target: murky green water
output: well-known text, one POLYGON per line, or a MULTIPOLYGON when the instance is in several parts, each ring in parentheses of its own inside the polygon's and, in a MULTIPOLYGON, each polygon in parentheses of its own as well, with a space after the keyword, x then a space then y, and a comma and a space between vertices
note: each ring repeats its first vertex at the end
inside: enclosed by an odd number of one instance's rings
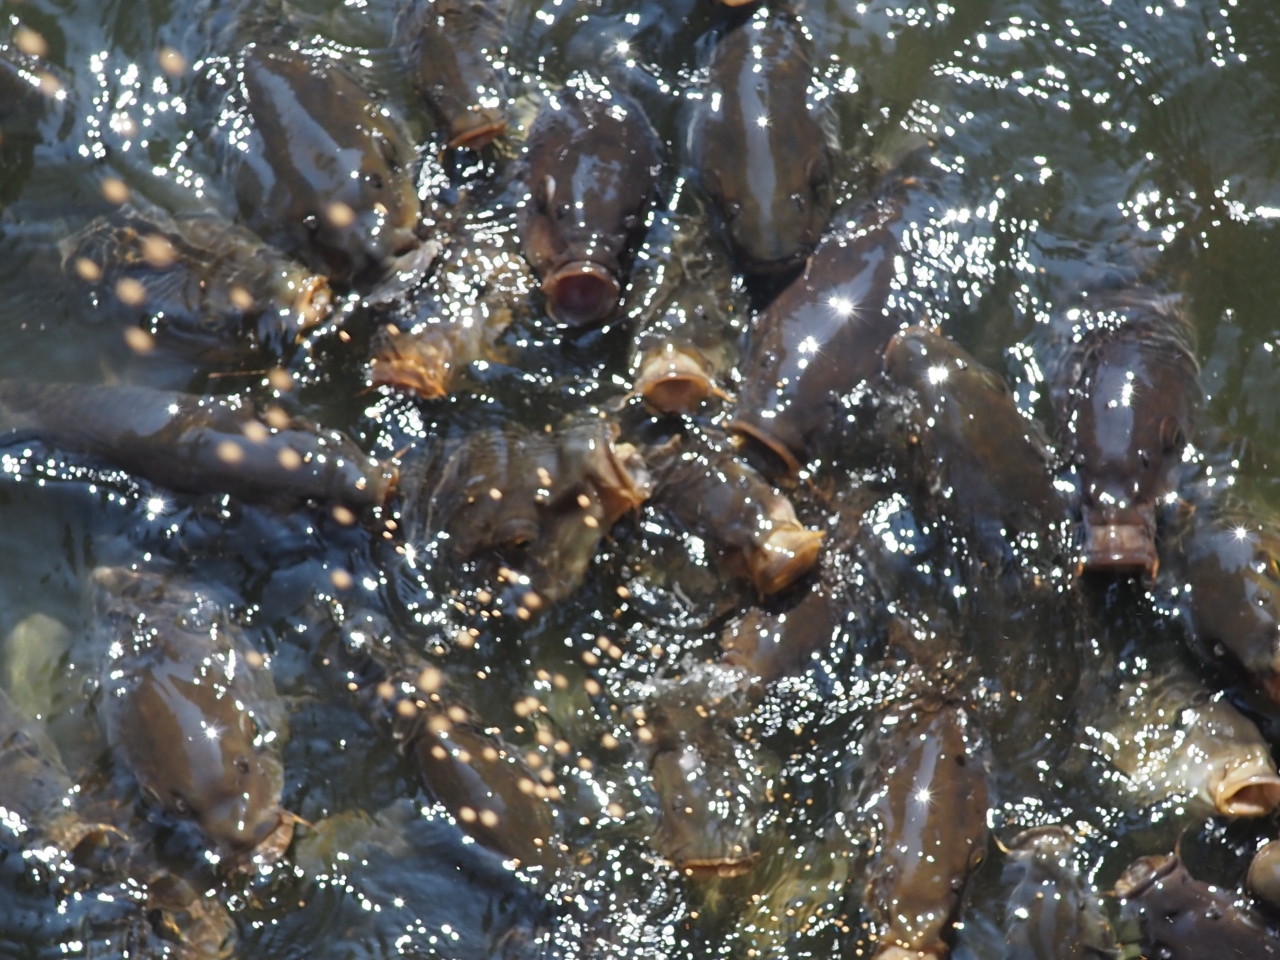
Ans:
MULTIPOLYGON (((723 584, 656 515, 620 523, 577 594, 528 621, 495 623, 475 647, 449 655, 484 718, 523 750, 539 747, 512 705, 532 694, 548 705, 547 723, 572 746, 560 776, 571 867, 548 889, 510 872, 422 799, 392 741, 368 723, 326 659, 338 641, 334 619, 379 630, 430 654, 446 629, 439 608, 458 571, 381 578, 373 538, 320 515, 283 516, 210 500, 150 506, 154 492, 113 476, 76 479, 70 467, 32 457, 0 480, 0 638, 37 613, 63 624, 65 651, 32 674, 7 665, 0 684, 30 686, 73 771, 100 769, 100 749, 89 729, 98 656, 89 641, 82 583, 94 565, 162 558, 232 591, 291 711, 284 802, 311 823, 329 822, 322 843, 302 837, 283 865, 252 881, 210 882, 236 915, 240 957, 527 956, 864 956, 857 820, 849 812, 868 709, 885 685, 871 662, 879 641, 852 627, 813 671, 774 690, 749 721, 776 763, 759 866, 744 878, 691 885, 649 850, 653 801, 642 761, 616 711, 648 677, 680 672, 687 656, 712 656, 722 618, 751 604, 747 590, 723 584), (605 693, 587 697, 582 654, 603 634, 622 651, 593 670, 605 693), (351 592, 329 586, 335 566, 355 575, 351 592)), ((1271 0, 860 3, 811 0, 802 10, 839 123, 846 210, 867 194, 878 170, 925 146, 941 193, 937 214, 916 224, 922 285, 941 328, 1010 380, 1023 407, 1049 416, 1034 357, 1054 307, 1112 266, 1149 271, 1188 295, 1209 402, 1202 427, 1248 443, 1238 486, 1280 508, 1272 458, 1280 455, 1277 227, 1280 203, 1280 10, 1271 0)), ((99 182, 117 176, 168 208, 235 207, 205 139, 218 102, 199 86, 204 64, 265 36, 331 48, 406 121, 431 158, 431 120, 414 99, 390 42, 395 3, 308 0, 263 14, 254 3, 4 0, 0 40, 21 24, 41 33, 76 105, 60 127, 46 120, 41 143, 9 141, 0 153, 0 377, 124 383, 268 397, 262 357, 214 369, 126 347, 118 321, 61 278, 54 243, 107 208, 99 182), (156 60, 161 47, 175 48, 194 69, 174 78, 156 60)), ((1096 706, 1078 698, 1144 666, 1183 656, 1182 629, 1130 583, 1074 592, 1054 606, 990 596, 955 605, 980 671, 1002 695, 981 708, 995 756, 992 827, 1007 839, 1019 826, 1066 821, 1083 831, 1090 878, 1105 890, 1136 854, 1168 851, 1185 825, 1184 850, 1199 875, 1232 886, 1273 822, 1200 825, 1171 804, 1143 811, 1121 809, 1076 739, 1076 721, 1096 706)), ((365 392, 362 310, 352 303, 346 343, 330 329, 291 362, 298 411, 388 453, 433 432, 456 433, 510 419, 536 426, 561 413, 619 401, 626 392, 626 324, 564 343, 526 317, 508 335, 515 360, 474 373, 476 390, 430 405, 365 392)), ((516 3, 509 22, 526 104, 576 71, 606 69, 631 87, 669 148, 665 195, 683 188, 683 132, 715 13, 707 0, 516 3)), ((130 898, 116 881, 67 898, 16 857, 0 855, 0 957, 116 956, 130 898)), ((975 877, 956 956, 998 958, 1003 938, 998 856, 975 877)), ((494 198, 490 242, 514 251, 511 194, 494 198)), ((949 572, 890 597, 865 589, 866 605, 917 603, 916 590, 950 591, 949 572)), ((888 501, 877 529, 900 540, 915 521, 888 501)), ((839 576, 859 588, 870 559, 837 563, 839 576)), ((176 865, 188 855, 162 826, 158 840, 176 865)), ((821 504, 801 500, 805 520, 823 523, 821 504)), ((623 416, 629 430, 646 430, 634 403, 623 416)), ((1280 722, 1248 701, 1266 731, 1280 722)), ((28 649, 10 637, 5 664, 28 649)))

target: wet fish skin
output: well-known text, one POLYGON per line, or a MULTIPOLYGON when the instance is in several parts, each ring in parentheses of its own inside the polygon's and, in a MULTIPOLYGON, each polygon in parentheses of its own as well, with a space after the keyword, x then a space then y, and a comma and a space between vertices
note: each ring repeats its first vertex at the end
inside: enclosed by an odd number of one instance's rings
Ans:
POLYGON ((1048 444, 1038 426, 1020 414, 1005 382, 952 340, 919 326, 897 333, 885 352, 884 367, 888 381, 907 392, 915 407, 907 417, 905 444, 907 469, 924 503, 967 539, 978 558, 989 567, 1005 568, 1024 543, 1029 551, 1055 545, 1053 527, 1065 513, 1066 505, 1053 485, 1048 444))
POLYGON ((893 715, 898 722, 878 733, 884 741, 871 781, 873 793, 865 806, 875 824, 875 846, 872 852, 865 901, 881 929, 874 960, 905 960, 923 957, 944 958, 949 952, 952 926, 957 916, 968 876, 984 856, 987 844, 988 781, 982 746, 965 708, 955 703, 934 704, 925 702, 893 715))
POLYGON ((677 518, 680 523, 719 546, 728 569, 751 580, 762 597, 784 590, 805 574, 816 564, 824 533, 803 527, 789 499, 772 488, 727 445, 700 444, 693 440, 664 465, 653 496, 654 504, 677 518))
POLYGON ((183 493, 225 493, 245 501, 284 507, 300 506, 309 500, 343 504, 359 511, 383 502, 395 472, 364 455, 350 439, 335 431, 320 431, 301 419, 289 419, 282 430, 261 421, 250 410, 237 408, 222 400, 139 387, 33 383, 0 380, 0 443, 33 438, 67 452, 99 458, 153 483, 183 493))
POLYGON ((1235 894, 1195 880, 1177 855, 1146 856, 1134 862, 1116 883, 1116 892, 1123 902, 1122 915, 1135 920, 1141 931, 1141 945, 1144 955, 1169 960, 1262 960, 1280 955, 1280 939, 1271 934, 1257 913, 1237 907, 1235 894))
POLYGON ((481 429, 457 440, 440 442, 403 470, 399 491, 405 537, 416 545, 447 534, 443 549, 460 561, 490 554, 531 577, 533 588, 547 602, 567 596, 581 581, 601 539, 622 515, 649 497, 650 481, 645 465, 631 444, 617 443, 617 424, 590 418, 551 434, 517 429, 481 429))
POLYGON ((1002 875, 1003 884, 1012 887, 1006 910, 1006 947, 1003 960, 1118 960, 1120 955, 1096 891, 1086 890, 1075 863, 1075 843, 1068 831, 1058 825, 1025 830, 1012 840, 1002 875))
POLYGON ((1246 878, 1247 887, 1260 904, 1272 912, 1280 912, 1280 841, 1273 840, 1267 843, 1256 852, 1250 864, 1246 878))
POLYGON ((91 591, 100 648, 109 653, 103 665, 100 713, 115 757, 135 778, 144 792, 173 816, 196 822, 215 849, 238 860, 256 854, 281 854, 291 838, 295 818, 281 807, 283 711, 270 676, 237 628, 208 593, 160 573, 101 567, 93 572, 91 591))
POLYGON ((798 674, 810 664, 814 654, 827 649, 845 614, 833 588, 819 583, 784 614, 769 614, 756 607, 727 627, 721 635, 722 663, 743 669, 756 685, 763 687, 785 677, 798 674))
POLYGON ((322 322, 331 310, 331 293, 327 279, 288 259, 244 229, 213 216, 170 217, 160 211, 126 208, 113 217, 100 217, 60 243, 64 273, 88 281, 104 300, 120 302, 121 283, 139 283, 146 299, 132 306, 143 319, 155 318, 162 336, 169 341, 194 348, 199 353, 235 353, 235 345, 248 336, 275 355, 285 354, 304 331, 322 322))
POLYGON ((1078 469, 1083 486, 1084 570, 1155 572, 1158 560, 1155 541, 1156 507, 1177 486, 1178 468, 1202 393, 1195 351, 1195 331, 1183 314, 1179 298, 1137 288, 1092 296, 1067 314, 1063 322, 1073 324, 1071 343, 1058 366, 1053 393, 1066 459, 1078 469))
POLYGON ((506 14, 502 0, 409 0, 396 24, 396 35, 407 45, 408 60, 417 90, 447 126, 447 146, 480 149, 504 133, 508 122, 506 112, 508 94, 502 73, 494 65, 505 56, 506 43, 503 26, 506 14))
POLYGON ((376 281, 391 270, 395 258, 417 250, 421 206, 410 171, 416 153, 396 121, 336 62, 314 58, 287 49, 254 46, 242 60, 242 85, 246 108, 254 123, 243 148, 233 150, 235 191, 244 219, 261 237, 288 253, 299 253, 323 264, 331 279, 344 282, 376 281))
POLYGON ((1199 506, 1190 519, 1190 526, 1180 541, 1186 581, 1192 587, 1187 603, 1198 650, 1207 659, 1220 661, 1222 654, 1240 668, 1273 702, 1280 703, 1280 527, 1270 514, 1239 503, 1227 502, 1199 506))
POLYGON ((809 44, 794 17, 761 11, 750 21, 729 32, 716 44, 710 66, 710 87, 691 131, 693 158, 702 186, 722 216, 729 242, 742 266, 750 272, 774 272, 796 266, 813 250, 826 227, 834 207, 834 152, 806 97, 813 73, 809 44))
POLYGON ((793 482, 805 462, 837 452, 846 437, 841 425, 849 418, 841 400, 880 373, 883 352, 893 335, 909 321, 901 307, 891 297, 903 253, 895 230, 901 210, 898 201, 891 197, 866 210, 852 232, 831 234, 817 247, 800 277, 787 287, 754 323, 742 367, 743 381, 728 429, 761 449, 768 477, 778 482, 793 482))
POLYGON ((644 228, 645 218, 657 192, 657 178, 662 162, 659 141, 638 103, 615 89, 605 95, 565 88, 545 101, 531 127, 526 156, 530 197, 519 220, 523 253, 541 279, 550 317, 559 324, 582 327, 600 324, 615 312, 625 280, 629 247, 644 228))

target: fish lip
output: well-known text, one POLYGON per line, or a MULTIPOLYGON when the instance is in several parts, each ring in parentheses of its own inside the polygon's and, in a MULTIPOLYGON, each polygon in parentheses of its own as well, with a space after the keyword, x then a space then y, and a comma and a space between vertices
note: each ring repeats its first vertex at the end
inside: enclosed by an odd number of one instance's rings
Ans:
POLYGON ((1106 573, 1141 572, 1153 577, 1158 567, 1158 556, 1155 544, 1153 528, 1144 522, 1104 523, 1099 524, 1085 519, 1085 550, 1081 570, 1106 573))
POLYGON ((786 479, 793 482, 800 473, 801 465, 785 444, 779 439, 751 422, 735 417, 724 425, 728 432, 742 435, 759 443, 782 462, 786 470, 786 479))
POLYGON ((260 829, 254 843, 248 852, 248 858, 258 864, 270 864, 279 861, 284 855, 291 843, 298 817, 282 809, 277 809, 274 823, 264 824, 265 830, 260 829))
POLYGON ((1226 816, 1241 817, 1259 817, 1268 815, 1280 802, 1280 776, 1269 772, 1241 774, 1240 770, 1229 770, 1214 788, 1214 805, 1218 812, 1226 816))
POLYGON ((298 293, 291 306, 294 316, 298 318, 297 329, 299 334, 319 325, 330 315, 332 308, 332 293, 327 277, 320 275, 313 275, 302 281, 298 293))
POLYGON ((495 119, 486 115, 480 123, 468 126, 464 129, 453 134, 447 144, 448 149, 466 148, 477 151, 490 144, 498 137, 505 133, 507 126, 507 119, 500 117, 495 119))
POLYGON ((635 389, 648 405, 665 414, 691 413, 703 400, 717 391, 706 365, 698 355, 682 349, 668 346, 668 348, 643 359, 634 384, 635 389))
POLYGON ((1176 871, 1182 862, 1176 855, 1152 855, 1140 858, 1132 863, 1115 883, 1114 890, 1116 896, 1123 900, 1130 900, 1142 897, 1156 884, 1176 871))
POLYGON ((810 530, 796 523, 776 526, 765 539, 759 550, 753 552, 748 558, 748 567, 752 581, 764 597, 778 592, 793 584, 811 570, 817 560, 825 534, 821 531, 810 530))
POLYGON ((1041 840, 1050 839, 1060 841, 1074 845, 1074 836, 1069 829, 1059 824, 1050 824, 1030 828, 1022 831, 1013 838, 1008 845, 1010 850, 1018 850, 1034 848, 1041 840))
POLYGON ((547 312, 556 323, 573 327, 586 327, 598 325, 610 316, 617 307, 622 288, 613 273, 600 264, 586 260, 576 260, 558 267, 544 278, 541 288, 547 299, 547 312), (579 301, 571 309, 565 301, 570 299, 579 301))
POLYGON ((742 876, 752 871, 760 858, 758 851, 741 857, 715 857, 680 859, 675 861, 676 868, 687 876, 699 879, 732 878, 742 876))

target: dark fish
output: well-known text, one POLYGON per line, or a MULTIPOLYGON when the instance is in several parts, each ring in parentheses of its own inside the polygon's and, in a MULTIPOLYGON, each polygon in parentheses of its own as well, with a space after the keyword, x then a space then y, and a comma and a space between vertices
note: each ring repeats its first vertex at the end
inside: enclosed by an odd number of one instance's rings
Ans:
POLYGON ((882 741, 877 764, 871 776, 871 796, 863 807, 874 823, 874 840, 865 903, 877 922, 879 945, 874 960, 914 960, 946 957, 968 876, 985 855, 987 843, 988 784, 983 751, 966 711, 954 702, 939 706, 926 703, 887 716, 876 734, 882 741))
POLYGON ((102 677, 103 697, 99 709, 116 760, 134 776, 144 793, 171 815, 196 822, 215 849, 230 857, 277 859, 289 845, 296 818, 281 807, 283 710, 264 662, 211 595, 159 574, 100 567, 93 573, 95 618, 105 656, 102 677))
POLYGON ((797 604, 782 614, 769 614, 755 608, 721 634, 722 663, 744 669, 755 684, 765 686, 781 678, 798 674, 810 664, 814 655, 826 649, 839 628, 844 614, 835 591, 819 584, 797 604))
POLYGON ((363 509, 382 503, 395 474, 364 455, 347 437, 335 431, 321 431, 272 407, 261 421, 251 410, 234 407, 225 401, 139 387, 54 384, 0 381, 0 443, 33 438, 67 452, 99 458, 160 486, 187 493, 224 493, 246 501, 289 507, 312 500, 363 509))
POLYGON ((1271 841, 1257 851, 1249 866, 1246 881, 1249 890, 1260 903, 1273 912, 1280 912, 1280 841, 1271 841))
POLYGON ((1019 412, 1006 384, 953 341, 919 326, 895 335, 884 356, 884 368, 890 382, 908 391, 915 409, 908 414, 906 444, 910 472, 925 503, 968 539, 982 563, 1003 566, 1017 553, 1031 554, 1053 545, 1054 529, 1066 509, 1052 482, 1049 447, 1038 427, 1019 412))
POLYGON ((1002 876, 1003 883, 1012 888, 1006 908, 1006 948, 1002 960, 1118 960, 1119 952, 1096 891, 1086 889, 1075 862, 1075 843, 1066 829, 1055 825, 1023 831, 1011 842, 1002 876))
POLYGON ((1186 602, 1200 654, 1213 662, 1224 658, 1239 666, 1272 701, 1280 704, 1280 528, 1271 516, 1229 502, 1197 508, 1191 518, 1191 527, 1180 543, 1185 561, 1185 581, 1191 588, 1186 602))
MULTIPOLYGON (((748 312, 744 292, 735 284, 732 265, 702 225, 699 217, 675 217, 662 238, 662 256, 645 261, 647 269, 633 280, 633 289, 643 301, 642 306, 629 314, 635 317, 636 327, 631 364, 633 388, 649 406, 664 414, 692 413, 711 396, 729 399, 722 387, 728 383, 737 359, 741 327, 748 312)), ((655 246, 652 230, 646 246, 655 246)))
MULTIPOLYGON (((193 888, 189 881, 162 870, 146 880, 147 892, 145 908, 149 934, 157 939, 154 956, 170 956, 178 960, 226 960, 234 954, 236 946, 236 927, 234 919, 219 899, 193 888)), ((143 948, 136 956, 151 956, 149 936, 140 944, 143 948)))
POLYGON ((245 220, 262 237, 286 252, 311 255, 323 262, 330 277, 343 281, 376 280, 393 269, 397 257, 410 256, 421 248, 416 234, 421 208, 411 172, 416 153, 396 121, 335 61, 279 48, 254 47, 243 58, 240 82, 252 125, 242 131, 242 117, 227 111, 236 194, 245 220))
POLYGON ((832 214, 834 203, 833 150, 808 98, 813 69, 807 38, 793 16, 761 10, 748 22, 732 30, 716 44, 710 67, 711 80, 691 132, 694 160, 703 188, 719 209, 736 258, 751 272, 777 271, 798 265, 818 242, 832 214))
POLYGON ((544 600, 557 600, 572 591, 581 581, 601 539, 622 515, 647 500, 650 477, 632 445, 616 443, 617 425, 592 418, 552 434, 514 429, 481 429, 460 440, 440 443, 404 468, 399 489, 405 538, 420 552, 439 539, 441 555, 455 562, 490 555, 531 578, 533 587, 544 600))
POLYGON ((231 351, 244 337, 278 355, 285 352, 303 331, 324 321, 331 309, 331 293, 326 278, 311 273, 260 241, 252 233, 215 217, 197 216, 173 219, 159 211, 126 210, 116 216, 98 219, 59 244, 64 272, 89 284, 101 302, 122 304, 160 335, 179 344, 190 344, 202 352, 231 351))
POLYGON ((503 25, 505 17, 502 0, 410 0, 396 24, 396 34, 408 47, 409 62, 418 91, 447 127, 448 146, 480 149, 506 132, 508 96, 500 64, 507 54, 503 25))
POLYGON ((1191 420, 1202 396, 1193 329, 1182 313, 1179 298, 1140 289, 1089 297, 1082 305, 1067 312, 1064 322, 1072 325, 1069 345, 1054 380, 1054 401, 1067 459, 1079 472, 1082 481, 1085 547, 1082 568, 1090 570, 1141 570, 1154 574, 1158 561, 1155 543, 1156 506, 1177 487, 1177 473, 1191 420))
POLYGON ((893 292, 904 280, 903 252, 895 230, 901 212, 897 200, 886 200, 862 215, 855 231, 827 236, 811 257, 802 275, 784 290, 755 322, 742 366, 743 382, 729 429, 758 444, 770 466, 769 475, 776 480, 794 480, 805 462, 837 452, 845 433, 842 427, 851 414, 842 401, 880 372, 884 349, 895 333, 910 321, 906 306, 893 292))
POLYGON ((615 312, 626 276, 626 260, 630 244, 644 228, 646 216, 656 193, 661 156, 657 137, 638 104, 615 89, 590 92, 566 88, 546 100, 531 129, 527 147, 529 197, 520 222, 521 239, 526 258, 542 280, 549 316, 558 323, 575 327, 600 324, 615 312))
POLYGON ((805 528, 797 518, 790 500, 770 486, 750 467, 737 459, 730 447, 709 445, 674 453, 671 461, 655 472, 659 477, 653 497, 654 505, 677 518, 681 524, 718 547, 728 570, 750 579, 763 597, 787 588, 814 567, 823 539, 823 532, 805 528))
POLYGON ((1131 864, 1115 885, 1115 892, 1124 902, 1122 914, 1138 923, 1141 931, 1141 946, 1144 956, 1166 960, 1258 960, 1280 956, 1280 939, 1269 931, 1259 915, 1236 905, 1236 894, 1193 879, 1178 855, 1145 856, 1131 864))

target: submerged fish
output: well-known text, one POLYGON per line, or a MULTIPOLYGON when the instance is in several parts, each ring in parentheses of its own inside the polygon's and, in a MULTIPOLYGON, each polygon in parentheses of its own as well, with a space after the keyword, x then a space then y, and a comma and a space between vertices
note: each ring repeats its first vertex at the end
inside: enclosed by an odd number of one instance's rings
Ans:
POLYGON ((242 117, 234 110, 227 111, 235 191, 246 223, 266 240, 281 249, 320 261, 331 278, 345 282, 375 281, 396 268, 398 259, 422 249, 417 234, 421 208, 410 168, 416 157, 412 144, 391 115, 336 61, 280 48, 251 47, 244 56, 238 80, 251 125, 242 129, 242 117))
POLYGON ((326 279, 294 263, 238 226, 211 216, 171 218, 161 212, 126 209, 113 217, 101 217, 60 243, 64 272, 88 283, 101 303, 116 303, 140 317, 144 325, 171 342, 189 344, 201 353, 231 351, 244 338, 279 356, 292 346, 302 332, 321 323, 331 311, 331 293, 326 279))
POLYGON ((99 458, 150 482, 184 493, 225 493, 242 500, 292 507, 310 500, 364 509, 381 503, 392 484, 395 472, 364 455, 349 438, 336 431, 322 431, 273 407, 261 420, 249 409, 235 407, 226 401, 139 387, 58 384, 0 381, 0 443, 32 438, 67 452, 99 458))
POLYGON ((850 232, 832 234, 819 245, 800 276, 754 321, 742 366, 743 382, 728 430, 741 436, 763 454, 770 479, 793 482, 805 463, 838 455, 850 441, 846 427, 852 412, 845 404, 852 394, 880 373, 885 347, 911 315, 904 301, 893 293, 901 280, 903 252, 895 229, 901 213, 899 202, 891 197, 867 209, 850 232))
POLYGON ((1257 851, 1250 863, 1246 879, 1248 889, 1260 903, 1273 912, 1280 912, 1280 841, 1272 840, 1257 851))
POLYGON ((1075 862, 1075 844, 1068 830, 1055 825, 1023 831, 1011 842, 1001 880, 1011 889, 1006 910, 1006 948, 1002 960, 1118 960, 1120 954, 1097 892, 1086 889, 1075 862))
POLYGON ((808 40, 792 15, 761 10, 748 22, 728 32, 715 46, 710 68, 710 89, 706 92, 690 133, 693 157, 704 190, 718 208, 737 259, 750 272, 781 271, 797 265, 814 249, 830 218, 835 200, 832 147, 808 95, 813 72, 808 40))
POLYGON ((914 960, 946 957, 968 877, 985 855, 987 843, 988 782, 983 746, 965 708, 953 703, 936 704, 923 702, 888 715, 879 729, 879 755, 869 781, 871 793, 863 808, 871 816, 875 831, 865 901, 876 922, 878 946, 873 960, 914 960))
POLYGON ((1160 295, 1151 290, 1138 289, 1090 296, 1083 304, 1068 311, 1062 322, 1071 325, 1070 340, 1054 381, 1054 402, 1067 460, 1078 470, 1082 481, 1085 543, 1082 567, 1089 570, 1141 570, 1154 574, 1158 561, 1155 542, 1156 508, 1177 486, 1177 475, 1193 414, 1202 396, 1193 329, 1181 311, 1180 298, 1160 295))
POLYGON ((658 139, 639 105, 616 89, 597 93, 566 88, 547 99, 532 126, 527 146, 529 196, 519 228, 526 259, 541 278, 549 316, 558 323, 579 328, 603 323, 615 311, 626 279, 628 249, 644 228, 646 217, 656 194, 661 155, 658 139))
POLYGON ((277 859, 289 845, 296 818, 281 807, 283 711, 268 669, 212 595, 161 574, 101 567, 93 573, 93 607, 102 649, 107 652, 102 674, 103 697, 99 709, 116 761, 134 776, 145 795, 171 815, 197 823, 213 847, 229 857, 277 859))
POLYGON ((1133 863, 1116 883, 1115 892, 1124 901, 1123 914, 1137 921, 1141 932, 1141 946, 1144 956, 1169 960, 1258 960, 1280 956, 1280 937, 1275 936, 1255 912, 1237 906, 1235 894, 1193 879, 1177 854, 1143 857, 1133 863))
POLYGON ((1215 812, 1225 816, 1252 817, 1266 816, 1280 804, 1280 779, 1269 747, 1254 723, 1238 711, 1221 693, 1212 694, 1192 673, 1176 670, 1138 682, 1123 684, 1114 702, 1094 724, 1086 728, 1094 748, 1124 776, 1116 781, 1124 794, 1143 807, 1173 796, 1187 796, 1205 813, 1215 812))
POLYGON ((397 20, 396 35, 408 46, 408 59, 418 91, 446 126, 448 147, 481 148, 506 132, 508 97, 500 61, 507 55, 504 28, 506 13, 502 0, 410 0, 397 20))

